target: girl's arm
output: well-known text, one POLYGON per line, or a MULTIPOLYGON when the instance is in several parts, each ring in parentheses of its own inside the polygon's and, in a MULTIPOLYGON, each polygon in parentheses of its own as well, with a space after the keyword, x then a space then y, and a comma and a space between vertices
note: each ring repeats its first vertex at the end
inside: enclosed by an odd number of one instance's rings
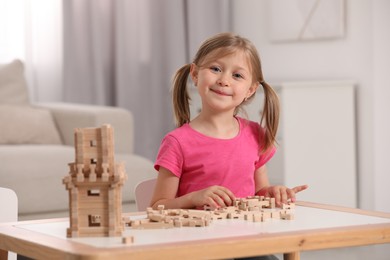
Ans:
POLYGON ((158 205, 163 205, 167 208, 176 209, 183 209, 201 207, 208 205, 215 208, 222 206, 222 207, 231 205, 234 199, 233 193, 229 190, 220 186, 214 186, 198 191, 186 194, 180 197, 176 197, 179 186, 179 178, 164 167, 160 167, 158 176, 153 196, 152 195, 151 206, 156 209, 158 205))
POLYGON ((154 209, 159 205, 163 205, 167 208, 181 208, 182 204, 187 204, 188 202, 182 200, 186 199, 175 199, 179 185, 179 178, 177 177, 168 170, 162 167, 160 167, 153 196, 150 204, 154 209))
POLYGON ((293 203, 296 199, 295 194, 299 192, 308 188, 307 184, 295 187, 291 189, 281 185, 271 186, 268 179, 267 170, 265 165, 262 166, 255 171, 255 181, 256 195, 264 196, 269 197, 274 197, 277 206, 281 206, 282 203, 286 203, 290 199, 293 203))
POLYGON ((255 188, 256 194, 261 190, 266 187, 269 187, 270 185, 267 173, 267 169, 265 165, 261 166, 263 167, 258 168, 255 172, 254 179, 255 177, 255 188))

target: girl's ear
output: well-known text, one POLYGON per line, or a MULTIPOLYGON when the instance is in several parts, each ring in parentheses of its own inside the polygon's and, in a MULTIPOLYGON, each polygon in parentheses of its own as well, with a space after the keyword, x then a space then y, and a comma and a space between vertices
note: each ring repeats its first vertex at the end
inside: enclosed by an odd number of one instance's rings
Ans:
POLYGON ((248 90, 247 97, 248 98, 250 98, 257 90, 259 86, 259 84, 260 83, 256 82, 255 83, 254 82, 248 90))
POLYGON ((193 81, 195 86, 197 86, 198 78, 198 67, 193 63, 191 63, 190 71, 190 75, 192 80, 193 81))

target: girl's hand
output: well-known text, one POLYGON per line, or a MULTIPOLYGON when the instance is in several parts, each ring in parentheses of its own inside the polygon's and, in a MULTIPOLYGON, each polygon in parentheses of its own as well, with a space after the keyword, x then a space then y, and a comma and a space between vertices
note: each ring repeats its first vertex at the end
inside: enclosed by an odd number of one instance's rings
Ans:
POLYGON ((293 202, 295 202, 296 198, 295 194, 308 188, 308 185, 300 185, 302 186, 298 186, 291 189, 284 186, 271 186, 265 187, 258 191, 256 194, 261 196, 270 197, 274 197, 275 199, 276 206, 281 206, 282 204, 286 204, 290 199, 292 203, 293 202))
POLYGON ((212 208, 218 208, 222 207, 231 206, 232 205, 235 198, 234 194, 228 189, 224 187, 215 185, 199 191, 193 192, 191 195, 191 200, 194 205, 198 208, 203 206, 206 205, 210 206, 212 208))

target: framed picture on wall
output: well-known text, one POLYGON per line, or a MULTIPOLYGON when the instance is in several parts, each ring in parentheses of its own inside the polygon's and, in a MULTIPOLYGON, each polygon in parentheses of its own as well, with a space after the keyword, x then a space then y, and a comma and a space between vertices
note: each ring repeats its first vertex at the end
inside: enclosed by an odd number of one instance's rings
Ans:
POLYGON ((311 40, 319 40, 340 38, 344 36, 345 26, 345 0, 273 0, 269 2, 269 10, 271 26, 270 27, 270 37, 273 42, 300 41, 311 40))

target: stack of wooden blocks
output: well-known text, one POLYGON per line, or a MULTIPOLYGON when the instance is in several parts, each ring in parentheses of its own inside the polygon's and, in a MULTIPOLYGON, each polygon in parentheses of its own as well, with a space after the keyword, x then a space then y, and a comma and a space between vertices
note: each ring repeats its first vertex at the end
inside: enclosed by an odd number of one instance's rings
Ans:
POLYGON ((87 128, 75 129, 75 150, 76 158, 75 162, 69 164, 70 171, 63 181, 69 193, 70 226, 67 230, 67 237, 96 236, 120 236, 124 230, 124 223, 122 219, 122 187, 127 177, 125 173, 125 169, 123 164, 115 164, 114 155, 114 137, 113 128, 109 125, 104 125, 100 128, 87 128))

